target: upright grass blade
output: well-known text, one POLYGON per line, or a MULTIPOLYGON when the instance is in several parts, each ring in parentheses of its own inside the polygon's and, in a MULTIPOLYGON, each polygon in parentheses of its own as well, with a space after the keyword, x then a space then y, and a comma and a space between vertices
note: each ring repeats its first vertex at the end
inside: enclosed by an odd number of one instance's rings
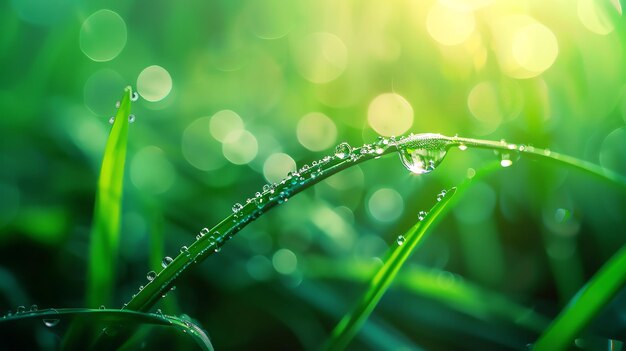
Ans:
MULTIPOLYGON (((177 329, 192 337, 202 350, 209 351, 213 350, 209 337, 203 329, 195 323, 187 319, 159 314, 145 313, 114 309, 96 309, 66 308, 64 309, 48 309, 39 311, 25 312, 0 319, 0 329, 6 330, 19 325, 28 325, 33 329, 33 324, 44 326, 51 329, 61 329, 65 327, 78 324, 87 325, 92 328, 104 329, 106 333, 116 333, 123 329, 139 326, 160 326, 177 329)), ((95 340, 83 340, 84 349, 93 349, 94 345, 88 345, 95 340)))
POLYGON ((400 269, 418 245, 423 242, 424 235, 433 223, 438 222, 441 213, 452 199, 457 189, 453 187, 429 212, 423 220, 418 222, 403 235, 405 242, 401 245, 391 248, 387 259, 384 264, 371 281, 370 287, 351 313, 346 315, 340 322, 333 331, 327 349, 330 350, 344 350, 357 333, 389 287, 398 273, 400 269))
POLYGON ((593 319, 613 298, 626 284, 626 244, 609 259, 581 290, 574 296, 570 302, 538 339, 533 349, 538 351, 549 350, 565 350, 572 346, 575 339, 593 319))
POLYGON ((94 214, 91 233, 90 251, 87 284, 87 306, 92 307, 110 304, 113 293, 115 266, 119 242, 122 193, 124 170, 127 148, 128 129, 129 125, 128 118, 131 108, 132 87, 126 87, 106 145, 97 187, 94 214))

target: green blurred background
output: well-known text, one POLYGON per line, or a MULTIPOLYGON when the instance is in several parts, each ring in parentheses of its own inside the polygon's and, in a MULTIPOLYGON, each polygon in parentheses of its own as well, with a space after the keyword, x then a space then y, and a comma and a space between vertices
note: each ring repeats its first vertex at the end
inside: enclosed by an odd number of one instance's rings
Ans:
MULTIPOLYGON (((145 273, 160 264, 150 251, 173 256, 205 226, 213 226, 266 183, 279 181, 287 172, 332 152, 339 141, 357 145, 385 136, 430 132, 530 144, 588 160, 626 175, 626 21, 622 13, 625 1, 507 1, 485 0, 394 1, 151 1, 7 0, 0 4, 0 312, 31 304, 47 307, 84 307, 85 282, 96 181, 115 106, 127 84, 136 88, 142 98, 132 106, 137 119, 130 127, 122 219, 121 249, 117 266, 116 307, 122 306, 145 280, 145 273)), ((470 284, 552 318, 614 252, 626 242, 626 197, 615 188, 557 166, 523 160, 477 181, 450 216, 444 220, 410 261, 405 278, 418 289, 394 288, 385 297, 361 335, 353 343, 354 349, 419 349, 448 350, 523 347, 538 335, 519 320, 464 309, 440 296, 447 291, 453 295, 458 284, 470 284)), ((398 236, 416 222, 417 211, 430 209, 439 190, 460 184, 468 175, 497 159, 490 150, 451 151, 436 172, 422 176, 411 175, 394 155, 356 166, 313 187, 250 225, 216 254, 186 276, 160 306, 166 313, 191 315, 207 329, 217 349, 308 349, 318 347, 367 286, 369 267, 375 267, 398 236)), ((626 325, 626 298, 622 293, 594 324, 603 336, 616 339, 626 325)), ((479 310, 479 301, 471 300, 465 305, 479 310)))

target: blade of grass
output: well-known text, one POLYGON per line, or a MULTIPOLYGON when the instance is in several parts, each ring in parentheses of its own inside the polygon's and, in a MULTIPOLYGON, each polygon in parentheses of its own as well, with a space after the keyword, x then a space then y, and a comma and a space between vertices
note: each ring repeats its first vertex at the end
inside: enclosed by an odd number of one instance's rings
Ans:
POLYGON ((131 100, 132 88, 127 87, 125 91, 106 145, 98 182, 91 235, 88 275, 87 282, 87 307, 94 307, 110 304, 113 293, 115 266, 119 243, 120 221, 124 166, 126 157, 128 129, 129 125, 128 118, 131 108, 131 100))
POLYGON ((581 290, 573 297, 569 303, 539 338, 535 344, 533 350, 565 350, 572 346, 574 340, 594 318, 613 298, 626 284, 626 244, 606 262, 581 290))
MULTIPOLYGON (((116 333, 121 329, 143 325, 161 326, 175 328, 191 336, 198 345, 205 351, 212 351, 213 347, 207 334, 201 327, 192 321, 180 317, 115 309, 99 309, 65 308, 63 309, 49 309, 32 312, 21 313, 0 319, 0 328, 9 328, 13 325, 30 323, 38 325, 42 324, 49 328, 62 328, 69 325, 70 330, 73 325, 79 324, 88 325, 93 328, 106 329, 105 333, 116 333)), ((82 339, 83 349, 91 349, 95 346, 92 345, 93 339, 82 339)))
POLYGON ((400 269, 417 246, 421 243, 428 229, 435 223, 439 221, 441 212, 450 202, 454 196, 457 188, 451 188, 441 200, 433 206, 427 215, 423 220, 418 222, 403 235, 406 241, 401 245, 390 248, 390 252, 387 259, 384 264, 371 281, 370 287, 351 313, 346 315, 339 323, 333 331, 326 350, 342 350, 346 348, 349 343, 359 330, 376 306, 393 281, 400 269))

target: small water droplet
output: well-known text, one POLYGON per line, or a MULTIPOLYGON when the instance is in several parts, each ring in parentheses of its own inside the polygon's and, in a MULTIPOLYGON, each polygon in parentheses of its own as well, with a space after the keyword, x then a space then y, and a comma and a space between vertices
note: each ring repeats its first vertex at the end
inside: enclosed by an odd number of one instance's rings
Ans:
POLYGON ((238 212, 242 210, 243 206, 239 203, 235 203, 232 207, 232 209, 233 213, 237 214, 238 212))
POLYGON ((214 251, 216 253, 217 253, 221 251, 221 246, 220 248, 219 246, 215 248, 214 251))
POLYGON ((518 148, 519 151, 523 151, 526 150, 526 146, 522 144, 522 146, 521 144, 518 148))
POLYGON ((148 280, 148 281, 152 281, 156 278, 157 274, 153 271, 149 271, 151 272, 148 272, 146 276, 148 280))
POLYGON ((134 114, 130 114, 128 117, 129 124, 130 123, 134 123, 136 118, 134 114))
POLYGON ((139 286, 139 291, 142 291, 144 288, 144 286, 142 285, 139 286))
POLYGON ((352 150, 351 146, 346 142, 343 142, 336 146, 335 152, 335 156, 341 159, 343 159, 347 157, 347 156, 351 154, 352 150))
POLYGON ((157 315, 162 316, 163 316, 163 313, 161 309, 157 309, 156 312, 157 315))
POLYGON ((180 252, 183 253, 188 253, 188 248, 187 246, 183 246, 180 248, 180 252))
POLYGON ((100 305, 99 309, 102 310, 106 309, 107 308, 103 305, 100 305))
POLYGON ((507 167, 511 166, 513 163, 512 159, 511 161, 511 155, 508 153, 506 152, 501 154, 501 160, 500 162, 501 166, 506 168, 507 167))
POLYGON ((299 173, 303 173, 309 170, 311 168, 306 164, 304 165, 303 165, 299 172, 299 173))
POLYGON ((268 184, 264 184, 266 185, 263 185, 263 192, 265 193, 269 192, 272 187, 268 184))
POLYGON ((437 196, 437 200, 438 202, 440 201, 446 196, 447 192, 446 190, 442 190, 437 196))
POLYGON ((38 311, 38 305, 34 304, 30 306, 30 312, 34 312, 38 311))
POLYGON ((165 268, 170 264, 174 261, 173 260, 171 257, 167 256, 165 256, 162 261, 161 264, 163 268, 165 268))
POLYGON ((130 100, 134 102, 136 102, 138 100, 139 96, 137 92, 133 92, 131 95, 131 99, 130 100))
POLYGON ((546 148, 545 150, 544 148, 544 152, 543 150, 544 155, 549 156, 551 155, 551 150, 546 148))
POLYGON ((121 105, 121 102, 120 101, 116 101, 115 106, 115 108, 119 109, 121 105))
POLYGON ((111 116, 113 117, 110 117, 108 121, 110 125, 111 124, 114 124, 115 120, 115 116, 111 116))
POLYGON ((458 147, 459 149, 459 150, 463 151, 467 150, 468 146, 462 143, 461 144, 460 143, 458 147))
POLYGON ((176 286, 174 284, 170 289, 170 291, 175 291, 176 290, 176 286))
POLYGON ((16 313, 19 314, 24 313, 26 310, 25 306, 21 305, 17 307, 16 313))
POLYGON ((403 235, 399 235, 396 240, 396 243, 400 246, 401 246, 405 243, 406 239, 403 235))
POLYGON ((418 215, 418 219, 421 221, 424 220, 427 214, 427 212, 423 211, 419 211, 418 215))

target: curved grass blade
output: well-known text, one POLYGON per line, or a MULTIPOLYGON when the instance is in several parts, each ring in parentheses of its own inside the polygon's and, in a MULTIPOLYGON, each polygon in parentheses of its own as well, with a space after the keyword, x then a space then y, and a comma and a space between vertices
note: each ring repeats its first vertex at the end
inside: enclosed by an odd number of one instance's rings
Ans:
POLYGON ((574 340, 594 318, 613 298, 626 284, 626 244, 606 262, 581 290, 573 297, 569 303, 540 337, 534 346, 534 350, 566 350, 573 344, 574 340))
POLYGON ((421 243, 430 226, 439 221, 441 212, 450 202, 453 198, 457 188, 452 188, 447 193, 429 212, 427 216, 416 224, 403 235, 406 241, 403 244, 391 249, 387 260, 371 281, 370 287, 357 304, 354 310, 343 318, 332 332, 331 338, 327 347, 328 350, 342 350, 346 348, 349 343, 359 330, 376 306, 393 281, 402 266, 417 246, 421 243))
POLYGON ((129 125, 128 118, 131 108, 132 87, 126 87, 106 145, 97 187, 93 221, 91 232, 91 237, 87 286, 87 306, 92 307, 110 304, 114 285, 115 264, 118 250, 119 240, 121 207, 124 167, 127 149, 128 129, 129 125))
MULTIPOLYGON (((138 326, 160 326, 177 329, 192 337, 202 350, 212 351, 213 347, 207 334, 200 326, 188 319, 172 316, 115 309, 94 309, 67 308, 63 309, 49 309, 38 311, 21 313, 6 317, 0 319, 0 330, 7 330, 11 327, 22 326, 27 326, 31 328, 35 325, 45 327, 51 330, 69 328, 68 333, 75 324, 89 325, 89 329, 97 329, 106 334, 114 334, 127 329, 134 329, 138 326)), ((89 337, 73 340, 83 349, 94 349, 93 338, 89 337)))

